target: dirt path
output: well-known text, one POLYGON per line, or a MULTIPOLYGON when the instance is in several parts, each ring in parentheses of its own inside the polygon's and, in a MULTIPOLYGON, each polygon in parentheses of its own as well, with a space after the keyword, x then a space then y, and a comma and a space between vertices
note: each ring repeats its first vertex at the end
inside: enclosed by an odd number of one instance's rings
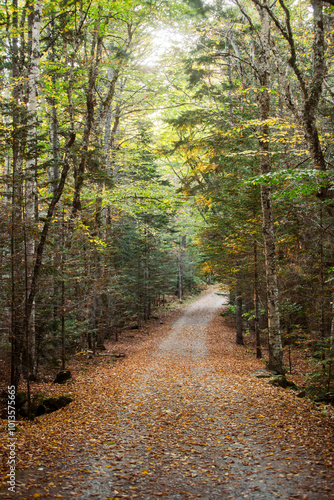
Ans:
MULTIPOLYGON (((234 333, 227 329, 222 332, 222 318, 218 316, 225 299, 211 290, 185 308, 171 325, 162 325, 156 336, 143 343, 137 351, 115 367, 105 367, 83 381, 78 378, 77 384, 86 390, 84 401, 62 410, 61 421, 50 415, 40 417, 39 440, 50 431, 59 448, 60 461, 51 446, 48 457, 42 454, 37 467, 21 475, 17 498, 47 497, 52 498, 133 498, 149 500, 164 497, 168 499, 190 498, 238 500, 244 498, 257 500, 286 499, 322 500, 334 498, 332 428, 311 403, 299 399, 291 392, 269 386, 266 381, 255 378, 253 370, 262 366, 243 348, 234 345, 234 333)), ((36 426, 29 431, 36 434, 36 426)))

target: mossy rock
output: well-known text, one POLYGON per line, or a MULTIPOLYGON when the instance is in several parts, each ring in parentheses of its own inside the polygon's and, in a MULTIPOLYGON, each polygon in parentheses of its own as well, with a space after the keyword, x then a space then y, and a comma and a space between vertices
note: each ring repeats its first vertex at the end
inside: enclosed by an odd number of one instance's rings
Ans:
POLYGON ((56 397, 52 398, 48 398, 43 400, 43 404, 46 409, 46 413, 50 413, 58 410, 66 406, 74 400, 69 396, 61 396, 57 398, 56 397))
POLYGON ((40 404, 43 404, 44 398, 45 396, 42 394, 35 394, 32 399, 32 406, 35 410, 40 404))
POLYGON ((287 380, 288 387, 289 387, 294 390, 298 390, 298 387, 293 381, 287 380))
POLYGON ((286 388, 290 387, 291 388, 295 388, 297 387, 295 383, 291 381, 287 380, 285 375, 276 375, 278 376, 274 376, 268 383, 274 386, 279 387, 286 388))
MULTIPOLYGON (((32 399, 31 403, 30 414, 32 418, 40 416, 46 413, 51 413, 60 409, 66 406, 74 400, 68 395, 63 396, 43 399, 45 397, 41 394, 35 394, 32 399)), ((26 393, 22 392, 20 396, 20 407, 17 414, 24 418, 28 417, 28 405, 26 393)))
POLYGON ((43 407, 44 395, 40 394, 35 394, 32 399, 31 407, 31 411, 34 416, 39 416, 43 414, 43 412, 40 407, 43 407))

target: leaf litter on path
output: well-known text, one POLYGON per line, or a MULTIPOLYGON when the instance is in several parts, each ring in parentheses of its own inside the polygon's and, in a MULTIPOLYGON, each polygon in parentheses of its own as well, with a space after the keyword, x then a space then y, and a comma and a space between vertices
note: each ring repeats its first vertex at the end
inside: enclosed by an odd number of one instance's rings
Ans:
POLYGON ((127 351, 127 357, 116 365, 110 364, 107 359, 77 375, 75 384, 71 388, 75 401, 59 412, 41 417, 32 423, 25 423, 17 433, 20 467, 29 467, 19 475, 16 497, 21 498, 95 498, 108 499, 127 498, 146 499, 165 498, 240 499, 269 500, 278 498, 290 500, 334 499, 333 476, 333 428, 330 421, 319 412, 310 401, 298 399, 292 391, 270 386, 266 380, 256 378, 252 372, 263 365, 248 354, 246 348, 235 345, 235 334, 219 315, 225 300, 211 289, 194 302, 183 309, 176 319, 152 329, 141 342, 116 347, 127 351))

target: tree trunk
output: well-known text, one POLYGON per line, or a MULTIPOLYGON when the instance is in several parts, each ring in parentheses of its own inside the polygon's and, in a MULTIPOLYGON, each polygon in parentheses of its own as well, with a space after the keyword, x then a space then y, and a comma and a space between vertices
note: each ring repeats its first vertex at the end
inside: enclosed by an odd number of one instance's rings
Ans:
POLYGON ((22 170, 21 129, 20 125, 21 121, 20 100, 22 100, 22 85, 20 77, 19 44, 17 33, 18 33, 18 4, 17 0, 13 0, 12 7, 13 11, 12 18, 13 36, 11 40, 12 78, 12 98, 13 102, 12 125, 13 130, 12 135, 12 197, 11 201, 12 205, 11 222, 11 339, 11 385, 18 386, 21 372, 21 357, 23 345, 23 318, 22 303, 24 302, 23 291, 22 268, 22 233, 22 170))
MULTIPOLYGON (((52 163, 48 170, 48 174, 51 191, 53 194, 56 188, 60 173, 59 168, 60 153, 59 132, 59 126, 58 122, 56 98, 53 96, 48 99, 48 103, 50 107, 49 114, 49 133, 52 155, 52 163)), ((56 92, 57 84, 56 75, 56 71, 53 69, 51 77, 53 92, 56 92)), ((56 58, 54 46, 53 44, 48 58, 52 64, 56 64, 56 58)), ((55 37, 54 22, 54 18, 52 15, 51 20, 51 28, 48 35, 53 38, 55 37)))
POLYGON ((181 300, 182 300, 184 292, 184 261, 185 257, 186 239, 186 235, 183 235, 180 242, 179 257, 178 279, 177 291, 177 295, 180 301, 181 300))
POLYGON ((74 174, 75 182, 72 209, 72 217, 76 217, 77 212, 81 210, 81 191, 83 184, 86 167, 87 155, 90 141, 90 137, 94 122, 95 96, 95 89, 101 57, 102 48, 103 46, 102 42, 103 40, 99 33, 100 24, 98 19, 94 31, 90 55, 91 59, 86 96, 86 118, 81 147, 81 156, 78 168, 75 168, 74 174))
MULTIPOLYGON (((281 342, 278 287, 277 278, 274 227, 271 200, 271 187, 261 184, 261 198, 263 225, 264 248, 267 290, 268 323, 269 343, 269 361, 268 368, 282 374, 284 373, 283 351, 281 342)), ((261 174, 264 175, 271 171, 271 166, 269 150, 269 137, 270 131, 267 122, 270 116, 269 72, 270 52, 270 21, 268 11, 264 8, 260 8, 261 20, 261 45, 259 57, 260 108, 260 118, 261 122, 259 143, 261 174)))
MULTIPOLYGON (((39 82, 40 42, 41 17, 42 13, 42 4, 40 0, 37 0, 33 7, 31 33, 31 54, 28 81, 28 100, 27 104, 28 116, 27 149, 27 156, 25 177, 26 177, 25 193, 26 235, 26 243, 25 247, 27 272, 27 298, 30 292, 30 288, 32 273, 35 250, 35 244, 34 229, 36 221, 36 205, 37 189, 36 180, 37 158, 37 90, 39 82)), ((28 378, 34 372, 35 344, 35 303, 33 303, 29 318, 25 315, 26 344, 25 349, 25 358, 29 362, 23 367, 26 372, 28 378)))
POLYGON ((243 301, 242 294, 242 290, 241 275, 239 267, 241 266, 237 265, 238 269, 236 277, 236 344, 240 345, 244 345, 243 337, 242 324, 243 326, 242 309, 243 301))
POLYGON ((321 204, 320 209, 320 221, 319 250, 320 270, 319 268, 320 288, 320 331, 322 338, 326 338, 326 332, 325 309, 325 282, 324 255, 324 238, 323 215, 323 208, 321 204))
POLYGON ((257 243, 254 238, 254 328, 256 343, 256 355, 257 359, 263 358, 262 357, 261 342, 260 338, 259 319, 259 302, 258 279, 258 262, 257 243))

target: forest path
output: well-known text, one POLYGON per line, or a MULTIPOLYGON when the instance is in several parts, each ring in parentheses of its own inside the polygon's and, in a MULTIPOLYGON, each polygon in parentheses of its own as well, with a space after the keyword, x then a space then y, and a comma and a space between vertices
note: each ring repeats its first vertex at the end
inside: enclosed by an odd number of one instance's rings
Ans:
POLYGON ((50 498, 132 498, 149 500, 164 497, 168 499, 194 498, 235 500, 245 498, 257 500, 286 499, 334 499, 332 452, 329 448, 333 435, 331 427, 311 403, 299 399, 290 391, 272 387, 254 376, 253 370, 262 366, 246 349, 235 345, 234 331, 223 327, 219 313, 226 299, 211 289, 181 311, 178 318, 171 323, 163 325, 123 361, 112 367, 98 367, 96 374, 87 374, 75 382, 81 394, 85 391, 83 401, 73 403, 62 411, 57 421, 51 414, 41 417, 39 425, 39 444, 44 435, 50 446, 49 453, 41 453, 37 468, 31 468, 21 476, 18 497, 30 499, 37 495, 50 498))

